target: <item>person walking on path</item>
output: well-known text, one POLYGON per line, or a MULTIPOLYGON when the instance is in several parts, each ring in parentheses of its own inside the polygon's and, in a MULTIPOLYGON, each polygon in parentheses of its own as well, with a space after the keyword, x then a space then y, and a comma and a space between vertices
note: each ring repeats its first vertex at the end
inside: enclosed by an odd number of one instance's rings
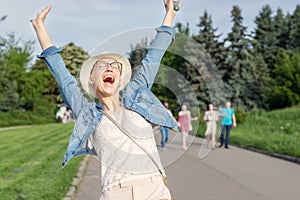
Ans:
POLYGON ((223 146, 224 142, 224 134, 226 131, 225 144, 225 148, 227 148, 228 150, 229 146, 230 132, 232 128, 232 127, 236 127, 236 119, 235 115, 234 108, 231 108, 231 102, 229 101, 227 101, 224 108, 223 106, 222 110, 221 108, 220 115, 224 117, 223 118, 221 124, 221 130, 220 143, 219 148, 223 146))
MULTIPOLYGON (((98 103, 88 99, 77 84, 76 80, 67 69, 59 53, 61 49, 54 46, 44 23, 47 16, 51 9, 50 5, 42 11, 31 21, 43 52, 37 57, 44 60, 57 82, 65 102, 72 110, 76 121, 62 164, 63 168, 75 156, 90 154, 95 155, 101 163, 101 175, 102 193, 100 199, 105 200, 109 199, 114 200, 120 199, 124 200, 139 199, 171 199, 170 191, 164 183, 163 177, 165 173, 160 160, 155 141, 152 124, 162 125, 177 130, 177 123, 173 120, 159 100, 152 94, 150 90, 164 54, 175 38, 175 31, 172 27, 174 18, 176 14, 172 0, 164 0, 166 11, 161 27, 156 28, 157 33, 149 48, 146 57, 142 60, 142 65, 131 81, 131 65, 126 57, 118 53, 105 53, 89 58, 82 66, 79 77, 81 86, 86 94, 93 98, 97 98, 98 103), (124 134, 124 128, 131 134, 132 138, 124 134), (147 151, 147 155, 137 144, 141 144, 147 151), (130 139, 135 138, 136 144, 130 139), (115 120, 122 128, 116 125, 115 120), (152 104, 148 104, 150 98, 152 104), (149 156, 153 157, 152 161, 149 156)), ((184 5, 180 4, 180 8, 184 5)))
POLYGON ((179 111, 178 118, 178 124, 182 132, 182 146, 183 150, 187 150, 186 140, 188 135, 191 130, 192 132, 192 125, 191 121, 199 119, 197 117, 193 118, 192 119, 191 113, 187 108, 187 107, 184 103, 181 108, 181 111, 179 111))
POLYGON ((213 104, 209 104, 208 109, 209 110, 205 112, 204 116, 204 120, 206 123, 206 128, 205 135, 207 142, 208 147, 214 149, 215 145, 215 141, 217 128, 217 122, 219 119, 219 112, 215 111, 214 108, 213 104))
MULTIPOLYGON (((165 150, 166 142, 168 141, 169 137, 170 128, 165 126, 160 126, 161 138, 161 150, 163 151, 165 150)), ((174 120, 175 122, 176 120, 173 116, 172 112, 169 109, 169 104, 166 102, 164 102, 164 106, 167 110, 167 111, 169 114, 174 120)))

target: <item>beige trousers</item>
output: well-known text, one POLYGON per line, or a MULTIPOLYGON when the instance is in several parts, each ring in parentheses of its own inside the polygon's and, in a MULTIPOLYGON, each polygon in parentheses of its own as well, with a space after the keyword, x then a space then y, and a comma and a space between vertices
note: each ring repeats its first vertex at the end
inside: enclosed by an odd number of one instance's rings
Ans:
POLYGON ((121 183, 107 190, 103 191, 100 200, 171 200, 171 195, 169 190, 165 185, 163 181, 161 176, 156 176, 148 178, 147 178, 130 181, 125 183, 121 183))

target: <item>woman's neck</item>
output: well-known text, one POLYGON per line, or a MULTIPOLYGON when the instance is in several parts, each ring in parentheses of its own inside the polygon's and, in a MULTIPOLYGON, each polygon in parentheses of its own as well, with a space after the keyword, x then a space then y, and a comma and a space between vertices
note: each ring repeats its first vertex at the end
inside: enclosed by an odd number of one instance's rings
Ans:
POLYGON ((104 109, 106 112, 111 114, 116 112, 121 106, 119 98, 119 95, 113 95, 115 96, 105 97, 103 98, 99 98, 99 102, 104 106, 104 109))

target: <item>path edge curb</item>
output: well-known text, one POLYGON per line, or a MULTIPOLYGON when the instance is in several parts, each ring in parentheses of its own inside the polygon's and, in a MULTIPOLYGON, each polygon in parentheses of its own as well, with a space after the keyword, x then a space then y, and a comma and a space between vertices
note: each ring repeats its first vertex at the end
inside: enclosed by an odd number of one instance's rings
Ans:
POLYGON ((66 195, 63 199, 64 200, 75 200, 76 196, 76 194, 81 183, 86 173, 88 164, 89 156, 85 156, 85 157, 81 163, 80 167, 79 168, 77 173, 73 179, 72 184, 72 185, 69 189, 69 190, 66 195))

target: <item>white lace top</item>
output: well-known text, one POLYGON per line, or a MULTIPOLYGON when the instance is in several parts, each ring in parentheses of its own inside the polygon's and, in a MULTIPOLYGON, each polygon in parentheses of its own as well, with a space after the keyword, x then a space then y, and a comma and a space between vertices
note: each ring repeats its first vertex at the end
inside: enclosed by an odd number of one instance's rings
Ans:
MULTIPOLYGON (((119 183, 142 178, 149 177, 160 174, 157 168, 148 156, 133 142, 111 122, 108 118, 103 115, 103 119, 92 136, 92 143, 97 155, 97 156, 101 163, 101 182, 103 191, 119 183)), ((140 115, 137 113, 121 107, 121 109, 115 113, 111 115, 117 122, 131 134, 133 138, 149 152, 156 161, 160 167, 160 169, 163 169, 156 146, 152 125, 148 122, 140 115)))

